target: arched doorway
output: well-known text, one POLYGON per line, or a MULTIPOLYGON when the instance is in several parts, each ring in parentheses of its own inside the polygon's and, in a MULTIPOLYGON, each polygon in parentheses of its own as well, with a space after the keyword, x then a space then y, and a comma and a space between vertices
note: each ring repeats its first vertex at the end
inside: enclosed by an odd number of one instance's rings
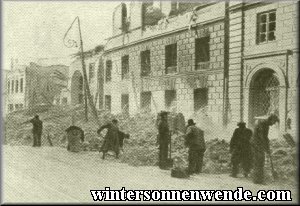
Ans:
POLYGON ((72 77, 71 84, 71 102, 73 105, 82 104, 83 104, 83 78, 82 74, 78 71, 75 71, 72 77))
POLYGON ((279 79, 275 71, 271 69, 267 69, 262 69, 256 72, 253 76, 251 81, 249 91, 250 89, 249 100, 249 110, 248 121, 250 125, 254 126, 255 117, 258 116, 268 115, 273 112, 279 116, 279 110, 280 84, 279 79))

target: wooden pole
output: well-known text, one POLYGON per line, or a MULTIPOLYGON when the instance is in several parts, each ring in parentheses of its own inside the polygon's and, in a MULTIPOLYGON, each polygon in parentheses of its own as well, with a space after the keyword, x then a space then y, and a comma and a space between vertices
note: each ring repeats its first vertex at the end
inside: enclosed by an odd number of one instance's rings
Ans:
POLYGON ((95 107, 93 100, 91 96, 89 87, 87 77, 86 69, 84 61, 83 44, 81 32, 80 21, 79 17, 77 17, 78 21, 79 30, 80 40, 81 56, 81 60, 82 64, 83 74, 85 86, 85 95, 87 99, 88 97, 88 101, 92 111, 92 113, 94 116, 99 126, 99 121, 96 108, 95 107))

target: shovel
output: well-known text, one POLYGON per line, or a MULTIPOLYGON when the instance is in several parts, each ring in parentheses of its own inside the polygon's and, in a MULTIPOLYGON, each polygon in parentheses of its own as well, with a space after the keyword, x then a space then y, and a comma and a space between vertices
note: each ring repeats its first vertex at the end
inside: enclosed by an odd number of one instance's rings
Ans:
POLYGON ((268 154, 270 161, 272 171, 272 175, 275 181, 276 180, 278 179, 278 175, 276 171, 274 169, 271 155, 269 152, 268 154))

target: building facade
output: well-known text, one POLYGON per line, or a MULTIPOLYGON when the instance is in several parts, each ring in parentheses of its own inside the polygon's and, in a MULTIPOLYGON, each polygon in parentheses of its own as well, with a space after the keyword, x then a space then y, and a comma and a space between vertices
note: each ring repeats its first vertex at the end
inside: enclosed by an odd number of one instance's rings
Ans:
POLYGON ((8 113, 19 110, 25 109, 30 110, 34 110, 40 107, 46 107, 52 105, 54 102, 54 97, 59 94, 62 89, 66 87, 68 72, 68 66, 62 65, 41 66, 35 63, 31 63, 28 65, 20 65, 16 63, 12 63, 11 70, 6 70, 5 87, 5 112, 8 113))
POLYGON ((185 116, 189 116, 196 112, 205 112, 216 122, 222 122, 223 100, 224 40, 224 27, 225 3, 210 4, 196 3, 191 4, 183 3, 179 4, 169 3, 152 3, 132 2, 128 7, 124 4, 115 10, 114 16, 113 35, 106 45, 104 57, 105 67, 104 100, 105 108, 115 113, 125 112, 132 115, 139 112, 150 111, 154 113, 164 110, 182 112, 185 116), (123 20, 126 12, 131 20, 126 31, 117 28, 124 28, 115 21, 123 20), (162 18, 155 22, 150 22, 160 13, 162 18), (191 11, 193 7, 198 7, 195 11, 191 11), (213 10, 217 15, 210 15, 213 10), (129 15, 125 10, 131 11, 129 15))
POLYGON ((256 116, 260 116, 275 113, 280 117, 280 129, 285 131, 292 126, 288 123, 296 125, 297 85, 296 79, 298 75, 298 46, 297 42, 298 20, 297 2, 284 2, 257 3, 246 2, 193 3, 159 2, 146 3, 140 2, 132 2, 128 4, 120 4, 113 13, 113 34, 105 46, 104 61, 105 74, 104 79, 104 94, 103 98, 104 108, 114 113, 127 113, 132 115, 139 112, 150 111, 154 113, 164 110, 182 112, 187 118, 198 112, 205 113, 216 123, 234 127, 238 121, 246 121, 251 128, 256 116))
POLYGON ((281 131, 291 130, 294 135, 296 135, 297 123, 297 98, 298 84, 297 79, 299 75, 298 68, 298 57, 299 53, 298 42, 298 37, 299 29, 298 25, 299 13, 299 3, 295 1, 289 1, 287 2, 280 2, 264 3, 260 2, 252 3, 247 3, 231 2, 229 8, 230 12, 229 37, 230 35, 229 52, 229 73, 228 77, 229 95, 230 120, 234 122, 241 119, 247 122, 251 127, 254 123, 255 117, 272 113, 278 114, 280 121, 279 126, 281 131))
MULTIPOLYGON (((103 103, 103 69, 103 63, 102 58, 103 50, 103 46, 99 47, 84 53, 84 59, 88 82, 91 95, 97 110, 98 109, 102 109, 103 103)), ((69 73, 69 78, 68 85, 66 89, 62 90, 60 97, 64 99, 64 104, 69 104, 74 105, 83 104, 85 103, 84 86, 84 79, 82 65, 82 61, 80 56, 76 56, 75 60, 71 63, 69 73)))

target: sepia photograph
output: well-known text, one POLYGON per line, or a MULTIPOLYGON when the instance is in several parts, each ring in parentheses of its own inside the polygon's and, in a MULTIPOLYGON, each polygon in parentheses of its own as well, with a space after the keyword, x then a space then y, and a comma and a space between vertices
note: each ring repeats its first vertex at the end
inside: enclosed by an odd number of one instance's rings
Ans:
POLYGON ((48 1, 4 0, 0 2, 1 16, 1 181, 0 204, 206 204, 299 204, 299 135, 298 131, 299 53, 299 1, 208 1, 198 0, 183 1, 107 1, 103 0, 69 1, 48 1))

